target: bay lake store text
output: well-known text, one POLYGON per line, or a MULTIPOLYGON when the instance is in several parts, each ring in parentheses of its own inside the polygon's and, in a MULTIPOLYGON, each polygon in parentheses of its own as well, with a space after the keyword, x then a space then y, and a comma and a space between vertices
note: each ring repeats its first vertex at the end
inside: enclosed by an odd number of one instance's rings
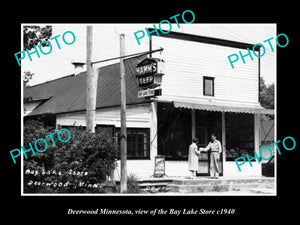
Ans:
MULTIPOLYGON (((204 147, 210 142, 210 133, 215 133, 221 142, 223 151, 220 158, 221 176, 262 176, 261 164, 253 161, 253 167, 245 163, 242 173, 238 171, 234 159, 247 154, 253 157, 254 149, 258 154, 261 146, 261 118, 263 114, 274 114, 274 110, 266 109, 261 106, 259 99, 260 65, 260 58, 256 57, 251 61, 244 64, 237 62, 234 70, 229 66, 227 56, 238 50, 247 55, 247 48, 252 49, 253 45, 234 41, 175 32, 171 32, 166 35, 156 36, 153 31, 149 47, 151 51, 154 45, 163 47, 163 52, 150 54, 146 57, 164 60, 164 73, 161 77, 161 81, 159 95, 150 97, 138 96, 140 89, 140 82, 149 82, 149 79, 138 80, 136 66, 144 60, 146 56, 132 57, 124 60, 126 75, 127 105, 127 151, 128 155, 127 168, 128 174, 132 173, 141 178, 153 176, 155 157, 162 154, 165 158, 165 173, 169 176, 189 176, 188 165, 188 148, 193 138, 197 137, 199 141, 199 147, 204 147)), ((55 126, 59 124, 63 127, 86 126, 86 72, 78 69, 82 68, 83 63, 73 63, 77 70, 74 74, 40 84, 25 88, 24 93, 25 120, 38 118, 43 120, 48 125, 55 126)), ((98 76, 98 85, 96 109, 96 129, 104 129, 113 137, 119 137, 120 131, 120 93, 119 62, 95 69, 98 76)), ((209 172, 209 153, 201 153, 199 157, 199 164, 198 175, 208 176, 209 172)), ((115 172, 114 179, 119 180, 120 165, 115 172)), ((258 56, 260 50, 258 45, 256 51, 258 56)))

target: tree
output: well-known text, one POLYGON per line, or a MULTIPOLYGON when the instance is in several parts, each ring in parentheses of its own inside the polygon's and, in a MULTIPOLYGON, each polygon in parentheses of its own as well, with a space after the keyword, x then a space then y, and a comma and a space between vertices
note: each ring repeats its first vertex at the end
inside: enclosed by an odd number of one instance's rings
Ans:
POLYGON ((265 81, 261 76, 260 81, 260 101, 262 106, 268 109, 274 109, 274 83, 270 84, 271 85, 266 85, 265 81))
POLYGON ((31 80, 33 75, 35 74, 29 71, 24 71, 23 79, 23 83, 24 87, 28 85, 29 80, 31 80))
MULTIPOLYGON (((23 26, 23 51, 30 50, 36 45, 44 41, 48 41, 49 39, 52 35, 52 26, 42 26, 44 27, 38 26, 23 26)), ((23 77, 23 86, 27 86, 29 81, 31 80, 34 73, 33 73, 29 71, 25 71, 23 77)), ((43 42, 42 46, 48 46, 48 44, 43 42)))
MULTIPOLYGON (((60 126, 56 127, 45 127, 43 123, 33 120, 29 120, 24 123, 24 149, 29 149, 29 142, 36 149, 46 149, 44 152, 35 151, 35 155, 28 153, 28 158, 24 160, 24 193, 101 193, 106 190, 97 185, 106 183, 106 178, 112 174, 116 166, 115 161, 119 153, 112 138, 107 138, 108 136, 100 132, 94 133, 86 132, 82 127, 72 127, 68 128, 71 134, 71 139, 67 142, 61 142, 58 138, 57 134, 52 135, 52 140, 48 135, 53 133, 60 129, 60 126), (44 139, 47 143, 47 149, 44 141, 34 142, 40 138, 44 139), (26 171, 38 171, 37 175, 27 173, 26 171), (65 184, 61 187, 59 184, 65 184)), ((66 133, 60 132, 60 139, 65 140, 70 136, 66 133)))
MULTIPOLYGON (((48 41, 49 39, 52 35, 52 26, 43 26, 45 27, 37 26, 24 26, 23 29, 23 50, 25 51, 26 49, 30 50, 35 47, 33 46, 38 44, 44 41, 48 41)), ((48 46, 48 44, 47 43, 43 43, 42 46, 48 46)))

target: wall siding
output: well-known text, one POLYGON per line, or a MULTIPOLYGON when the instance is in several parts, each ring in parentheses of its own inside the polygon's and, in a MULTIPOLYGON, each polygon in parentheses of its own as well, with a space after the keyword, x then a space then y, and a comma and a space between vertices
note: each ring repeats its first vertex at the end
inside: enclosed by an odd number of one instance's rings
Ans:
MULTIPOLYGON (((153 175, 154 167, 154 160, 157 153, 157 120, 156 103, 152 102, 152 103, 142 105, 134 106, 127 106, 126 115, 126 124, 127 128, 150 128, 150 159, 144 160, 127 160, 127 170, 128 174, 134 174, 140 178, 145 177, 149 177, 153 175)), ((98 109, 96 111, 96 124, 111 125, 118 127, 120 127, 120 107, 114 107, 116 108, 98 109)), ((57 124, 66 125, 85 126, 86 112, 76 112, 70 113, 57 115, 57 124)), ((114 172, 114 178, 119 181, 120 177, 120 160, 117 161, 118 166, 114 172)))
POLYGON ((163 46, 164 50, 161 56, 157 53, 153 54, 153 57, 162 57, 165 61, 165 74, 162 81, 163 96, 172 96, 209 99, 221 100, 252 103, 258 103, 258 58, 254 56, 252 61, 249 55, 244 58, 246 62, 244 65, 241 58, 234 64, 235 68, 232 69, 227 56, 241 51, 243 55, 247 55, 247 50, 242 49, 209 44, 175 39, 171 38, 153 36, 153 46, 163 46), (215 97, 203 96, 203 76, 210 76, 215 77, 215 97))
MULTIPOLYGON (((151 110, 149 104, 144 104, 146 105, 132 106, 127 108, 126 113, 126 123, 127 127, 150 128, 150 123, 151 119, 150 114, 151 110)), ((120 107, 114 107, 116 108, 98 109, 96 111, 95 121, 96 125, 113 125, 120 128, 120 107)), ((57 124, 64 125, 68 125, 70 126, 75 124, 75 126, 86 126, 86 111, 81 111, 83 112, 78 112, 62 114, 57 115, 57 124)))

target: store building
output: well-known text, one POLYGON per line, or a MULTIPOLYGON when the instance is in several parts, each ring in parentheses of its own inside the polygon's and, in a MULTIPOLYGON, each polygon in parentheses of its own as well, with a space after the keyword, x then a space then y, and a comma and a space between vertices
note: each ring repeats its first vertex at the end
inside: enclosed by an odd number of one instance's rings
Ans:
MULTIPOLYGON (((260 114, 274 114, 273 110, 264 109, 259 101, 260 58, 255 57, 244 64, 240 61, 235 64, 235 69, 231 68, 227 56, 240 50, 245 56, 248 52, 247 48, 252 49, 253 45, 249 44, 207 37, 174 32, 159 36, 152 35, 150 43, 150 51, 159 45, 164 50, 147 56, 151 58, 162 59, 165 63, 160 86, 161 96, 144 97, 138 96, 141 89, 136 69, 137 65, 143 61, 145 57, 137 57, 129 58, 124 61, 126 74, 127 96, 127 135, 128 157, 127 166, 128 174, 133 173, 140 177, 148 177, 153 176, 155 157, 159 155, 165 156, 165 173, 169 176, 185 176, 189 175, 187 162, 188 148, 193 137, 198 137, 200 147, 206 146, 210 140, 210 135, 213 131, 221 142, 223 149, 220 162, 221 176, 261 176, 261 164, 253 161, 252 168, 248 163, 243 165, 243 171, 239 172, 235 163, 234 158, 247 155, 254 156, 254 149, 258 153, 261 144, 260 127, 260 114)), ((40 117, 53 125, 59 124, 63 126, 85 126, 86 114, 86 72, 81 72, 31 87, 25 88, 24 95, 25 119, 40 117)), ((120 80, 119 63, 94 69, 98 76, 98 85, 96 109, 96 129, 107 129, 113 137, 118 137, 120 130, 120 80)), ((199 166, 198 175, 208 175, 209 169, 209 153, 202 153, 199 157, 199 166)), ((116 169, 115 178, 119 177, 120 166, 116 169)))

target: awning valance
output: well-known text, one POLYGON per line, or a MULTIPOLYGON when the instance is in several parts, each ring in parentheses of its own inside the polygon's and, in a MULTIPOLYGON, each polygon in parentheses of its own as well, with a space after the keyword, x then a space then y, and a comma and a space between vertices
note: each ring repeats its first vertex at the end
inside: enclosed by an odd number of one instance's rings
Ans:
POLYGON ((175 109, 176 108, 183 108, 194 109, 211 111, 230 112, 241 113, 260 114, 267 114, 272 115, 274 114, 274 110, 272 109, 266 109, 260 106, 251 107, 239 106, 226 106, 222 105, 204 104, 192 102, 187 102, 173 101, 175 109))

